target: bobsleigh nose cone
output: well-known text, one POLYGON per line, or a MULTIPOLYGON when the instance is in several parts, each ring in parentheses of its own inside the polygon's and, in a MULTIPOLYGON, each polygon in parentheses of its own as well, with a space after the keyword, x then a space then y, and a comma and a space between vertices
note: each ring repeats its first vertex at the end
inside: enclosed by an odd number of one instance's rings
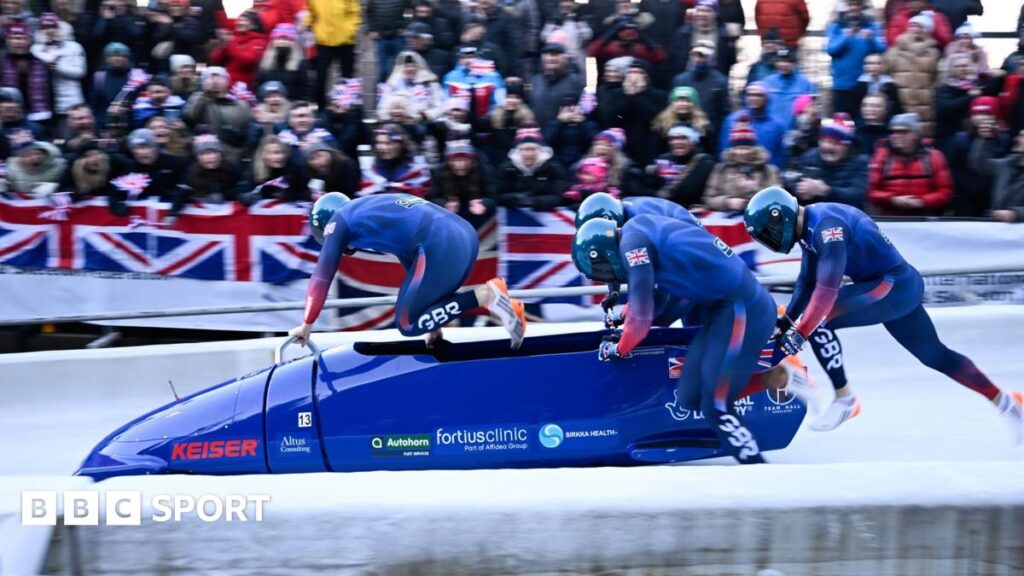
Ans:
POLYGON ((111 442, 113 443, 102 443, 94 449, 75 473, 76 476, 88 476, 97 481, 116 476, 155 474, 163 473, 167 470, 168 464, 163 458, 135 453, 131 453, 129 443, 111 442))

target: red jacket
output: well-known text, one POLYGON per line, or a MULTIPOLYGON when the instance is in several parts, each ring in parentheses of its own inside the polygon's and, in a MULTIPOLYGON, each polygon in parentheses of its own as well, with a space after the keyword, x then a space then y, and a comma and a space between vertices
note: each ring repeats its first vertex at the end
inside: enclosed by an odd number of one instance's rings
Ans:
MULTIPOLYGON (((906 8, 902 8, 888 23, 886 29, 886 38, 889 46, 894 45, 899 36, 903 34, 909 27, 909 22, 912 16, 906 8)), ((948 21, 944 15, 938 12, 933 12, 934 16, 934 28, 932 35, 936 41, 941 52, 953 39, 953 32, 948 21)))
POLYGON ((869 184, 868 201, 883 215, 896 215, 915 216, 940 214, 952 199, 952 183, 951 174, 944 156, 941 152, 929 146, 920 145, 916 153, 910 156, 904 156, 894 152, 887 141, 882 141, 877 146, 869 167, 869 184), (924 201, 924 206, 919 209, 910 210, 892 206, 893 197, 905 195, 914 196, 924 201))
POLYGON ((256 72, 268 43, 267 35, 252 31, 242 33, 234 33, 230 42, 219 46, 212 51, 209 59, 211 64, 225 67, 230 75, 232 85, 236 82, 245 82, 254 93, 257 88, 253 85, 256 72))
POLYGON ((805 0, 758 0, 755 9, 755 18, 757 29, 762 37, 771 28, 777 28, 787 46, 796 47, 808 28, 810 17, 805 0))

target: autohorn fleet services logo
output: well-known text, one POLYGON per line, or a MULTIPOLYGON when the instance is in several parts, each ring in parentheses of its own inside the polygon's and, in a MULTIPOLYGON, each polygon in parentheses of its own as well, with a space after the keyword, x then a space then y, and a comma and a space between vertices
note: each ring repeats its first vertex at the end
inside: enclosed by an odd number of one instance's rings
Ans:
POLYGON ((561 445, 565 436, 562 428, 556 424, 545 424, 540 429, 538 435, 539 440, 542 446, 552 449, 561 445))
POLYGON ((429 456, 431 452, 431 438, 429 434, 413 434, 409 435, 397 435, 375 436, 371 438, 371 448, 375 456, 429 456))

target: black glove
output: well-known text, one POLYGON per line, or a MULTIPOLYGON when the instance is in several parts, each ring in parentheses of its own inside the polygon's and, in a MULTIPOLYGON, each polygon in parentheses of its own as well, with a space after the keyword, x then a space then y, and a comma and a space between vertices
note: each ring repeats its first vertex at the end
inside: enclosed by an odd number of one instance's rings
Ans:
POLYGON ((776 329, 773 334, 772 339, 777 345, 781 343, 782 338, 792 327, 794 323, 786 314, 784 314, 778 318, 776 322, 776 329))

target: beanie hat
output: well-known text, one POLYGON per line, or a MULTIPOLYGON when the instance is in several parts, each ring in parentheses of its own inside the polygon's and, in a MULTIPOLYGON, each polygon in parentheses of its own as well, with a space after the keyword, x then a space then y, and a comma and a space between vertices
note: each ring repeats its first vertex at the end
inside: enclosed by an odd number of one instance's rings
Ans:
POLYGON ((449 140, 446 144, 445 153, 445 159, 453 158, 459 156, 466 156, 475 157, 475 150, 470 141, 471 140, 461 137, 458 139, 449 140))
POLYGON ((976 39, 980 37, 980 34, 974 27, 970 22, 965 22, 957 28, 954 35, 955 37, 966 36, 976 39))
POLYGON ((540 128, 535 125, 523 127, 517 130, 515 136, 514 145, 517 147, 523 144, 532 144, 543 145, 544 143, 540 129, 540 128))
POLYGON ((855 124, 849 114, 840 112, 833 115, 833 117, 822 121, 820 131, 820 137, 833 139, 848 144, 852 142, 855 134, 855 124))
POLYGON ((152 130, 145 128, 141 128, 135 130, 130 133, 127 139, 127 144, 129 148, 146 147, 158 147, 158 145, 155 134, 152 130))
POLYGON ((278 39, 284 39, 293 41, 297 41, 298 37, 297 29, 295 25, 290 23, 278 23, 273 29, 270 36, 271 40, 278 39))
POLYGON ((302 157, 303 163, 316 152, 325 151, 333 153, 338 150, 324 139, 321 139, 313 142, 303 150, 302 157))
POLYGON ((599 133, 594 137, 594 141, 604 140, 609 141, 616 150, 620 150, 624 147, 626 138, 624 131, 620 128, 610 128, 612 129, 605 130, 599 133))
POLYGON ((42 145, 32 137, 29 131, 29 136, 16 144, 12 150, 15 156, 19 156, 22 154, 32 150, 43 149, 42 145))
POLYGON ((5 36, 20 35, 29 35, 29 27, 24 21, 19 18, 8 20, 4 28, 5 36))
POLYGON ((611 66, 611 67, 615 68, 624 74, 629 67, 631 63, 633 58, 630 56, 623 56, 615 58, 609 60, 605 62, 605 67, 611 66))
POLYGON ((230 76, 228 72, 224 67, 214 66, 209 66, 202 71, 201 80, 204 85, 212 76, 222 76, 230 83, 230 76))
POLYGON ((103 57, 106 58, 112 56, 118 56, 131 57, 131 50, 125 44, 118 42, 111 42, 106 45, 103 51, 103 57))
POLYGON ((904 113, 893 116, 889 124, 890 131, 901 126, 906 128, 915 133, 919 133, 920 129, 920 118, 918 114, 914 113, 904 113))
POLYGON ((0 87, 0 102, 5 103, 14 103, 20 105, 24 105, 24 99, 19 89, 12 87, 0 87))
POLYGON ((433 38, 432 30, 430 26, 423 22, 412 22, 406 29, 405 36, 410 37, 428 37, 433 38))
POLYGON ((793 113, 795 116, 799 116, 805 112, 815 101, 815 96, 810 94, 803 94, 794 99, 793 109, 793 113))
POLYGON ((702 6, 710 8, 717 13, 718 11, 718 0, 697 0, 694 7, 700 7, 702 6))
POLYGON ((289 96, 288 92, 285 86, 281 81, 272 80, 263 83, 257 90, 258 96, 261 101, 271 94, 276 93, 286 98, 289 96))
POLYGON ((59 28, 59 18, 55 13, 51 12, 45 12, 40 15, 39 25, 41 29, 55 28, 59 28))
POLYGON ((761 81, 756 81, 749 83, 745 89, 745 94, 753 90, 757 90, 767 97, 770 92, 768 88, 767 84, 761 81))
POLYGON ((193 141, 193 153, 197 155, 209 151, 223 152, 223 145, 215 134, 203 134, 195 137, 193 141))
POLYGON ((195 67, 196 63, 193 57, 185 54, 174 54, 169 57, 169 69, 172 74, 176 73, 182 66, 190 66, 195 67))
POLYGON ((599 186, 603 187, 607 181, 609 169, 607 164, 602 158, 596 157, 588 157, 581 160, 577 168, 577 180, 582 183, 583 176, 587 176, 591 181, 588 186, 599 186))
POLYGON ((987 114, 999 117, 999 101, 997 98, 990 96, 979 96, 972 100, 970 107, 970 115, 981 114, 987 114))
POLYGON ((679 138, 684 138, 695 144, 699 144, 701 137, 699 133, 691 127, 681 124, 679 124, 672 127, 667 133, 666 138, 668 141, 679 138))
POLYGON ((923 11, 910 19, 909 24, 916 24, 922 27, 927 33, 931 34, 934 29, 934 17, 932 12, 928 11, 923 11))
POLYGON ((741 146, 757 146, 757 137, 756 133, 751 125, 747 116, 744 115, 739 118, 730 129, 729 134, 729 143, 730 147, 741 146))
POLYGON ((697 92, 693 87, 687 86, 679 86, 672 90, 669 97, 669 103, 672 103, 682 98, 684 98, 694 103, 699 103, 699 96, 697 92))

